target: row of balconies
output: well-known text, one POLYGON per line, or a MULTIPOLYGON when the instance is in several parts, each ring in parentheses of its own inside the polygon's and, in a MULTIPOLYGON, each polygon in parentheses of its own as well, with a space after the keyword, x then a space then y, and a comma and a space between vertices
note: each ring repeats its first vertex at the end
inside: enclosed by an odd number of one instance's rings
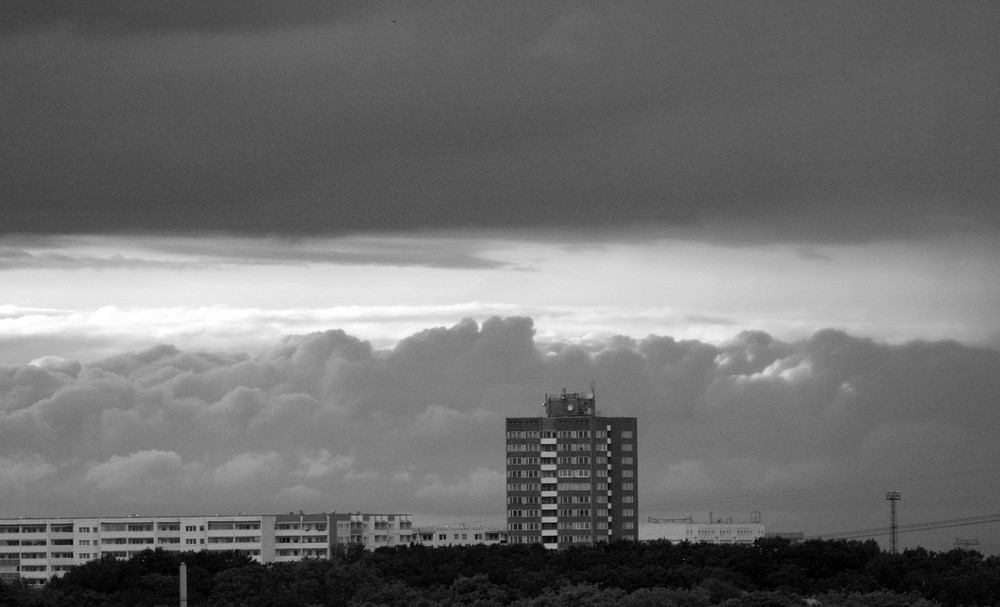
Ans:
POLYGON ((48 553, 44 552, 38 553, 32 552, 30 553, 4 553, 0 554, 0 559, 7 560, 48 560, 52 559, 59 560, 71 560, 75 557, 72 552, 66 552, 48 553))
POLYGON ((27 535, 52 534, 60 535, 61 534, 70 534, 75 533, 71 525, 68 529, 58 529, 54 528, 50 531, 44 526, 0 526, 0 535, 27 535))
POLYGON ((275 542, 280 544, 299 543, 307 544, 324 543, 328 542, 329 538, 326 534, 319 536, 275 536, 275 542))

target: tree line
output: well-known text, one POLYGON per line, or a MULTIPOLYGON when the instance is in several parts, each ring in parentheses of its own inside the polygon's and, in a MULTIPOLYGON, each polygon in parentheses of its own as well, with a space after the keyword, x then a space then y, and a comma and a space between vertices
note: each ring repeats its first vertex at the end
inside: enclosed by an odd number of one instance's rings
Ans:
POLYGON ((791 543, 783 539, 762 539, 751 545, 718 545, 661 541, 608 543, 556 551, 528 545, 429 547, 416 545, 366 550, 357 545, 337 545, 330 559, 309 559, 296 562, 261 564, 239 553, 146 551, 127 560, 108 557, 76 566, 39 589, 19 582, 0 584, 0 607, 157 607, 178 605, 179 563, 187 564, 188 607, 560 607, 564 606, 611 607, 779 607, 808 604, 838 607, 1000 605, 1000 558, 966 550, 934 552, 919 548, 896 554, 884 553, 874 541, 819 540, 791 543))

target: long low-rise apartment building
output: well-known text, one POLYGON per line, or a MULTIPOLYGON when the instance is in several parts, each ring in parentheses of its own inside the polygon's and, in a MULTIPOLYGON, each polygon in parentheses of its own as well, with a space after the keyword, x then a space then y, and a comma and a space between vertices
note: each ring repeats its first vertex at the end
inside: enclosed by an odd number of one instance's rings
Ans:
POLYGON ((413 529, 413 543, 431 547, 474 545, 491 545, 508 543, 508 535, 506 526, 494 525, 445 525, 421 526, 413 529))
POLYGON ((294 561, 305 558, 327 558, 336 544, 358 543, 368 548, 410 544, 415 540, 409 514, 331 513, 310 514, 301 512, 273 515, 155 516, 0 519, 0 580, 22 579, 34 584, 42 584, 52 576, 59 575, 75 565, 106 556, 128 558, 144 550, 159 548, 176 551, 233 550, 243 553, 262 563, 294 561))

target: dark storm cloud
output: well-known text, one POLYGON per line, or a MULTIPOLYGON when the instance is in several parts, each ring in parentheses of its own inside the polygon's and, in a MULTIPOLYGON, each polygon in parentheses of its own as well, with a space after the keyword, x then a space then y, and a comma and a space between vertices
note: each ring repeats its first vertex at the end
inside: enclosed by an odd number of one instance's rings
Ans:
POLYGON ((850 241, 944 231, 998 229, 1000 82, 996 75, 1000 10, 996 4, 745 4, 569 3, 392 5, 333 14, 310 3, 255 3, 246 11, 185 3, 140 5, 141 11, 110 4, 16 3, 14 24, 0 40, 4 93, 0 98, 0 186, 6 198, 0 231, 36 233, 134 231, 318 234, 462 227, 571 227, 672 226, 731 237, 804 241, 850 241))
POLYGON ((491 318, 480 325, 470 320, 413 334, 383 353, 340 330, 288 337, 255 355, 185 351, 165 345, 85 363, 48 357, 31 365, 0 367, 0 485, 8 511, 65 515, 66 502, 90 512, 193 512, 364 508, 432 513, 439 516, 503 516, 503 417, 540 415, 543 393, 586 388, 595 380, 601 409, 608 415, 628 415, 640 418, 640 483, 643 513, 716 506, 805 512, 812 531, 856 528, 872 507, 856 490, 887 484, 906 490, 911 521, 994 511, 996 493, 979 479, 1000 469, 995 404, 1000 393, 1000 353, 947 342, 914 342, 893 346, 827 329, 796 342, 783 342, 763 332, 747 332, 720 346, 662 336, 610 338, 585 350, 570 343, 538 345, 530 318, 491 318))
POLYGON ((13 32, 56 26, 78 28, 82 30, 107 33, 138 31, 159 31, 183 29, 201 31, 260 29, 351 18, 367 12, 366 6, 376 6, 375 2, 354 2, 347 0, 328 2, 321 0, 217 0, 209 3, 194 0, 7 0, 0 9, 0 31, 13 32))

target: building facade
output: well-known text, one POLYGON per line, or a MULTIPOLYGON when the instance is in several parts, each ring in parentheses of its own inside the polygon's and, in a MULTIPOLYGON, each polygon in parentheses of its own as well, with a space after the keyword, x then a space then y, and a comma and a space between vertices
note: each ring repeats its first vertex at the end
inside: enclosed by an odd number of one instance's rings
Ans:
POLYGON ((161 548, 174 551, 233 550, 246 554, 261 563, 296 561, 305 558, 328 558, 335 544, 357 543, 369 548, 410 544, 413 540, 412 523, 408 514, 347 514, 333 513, 307 514, 302 512, 279 515, 258 515, 155 517, 36 518, 0 519, 0 580, 22 579, 33 584, 40 584, 76 565, 107 556, 129 558, 147 549, 161 548))
POLYGON ((726 522, 698 523, 691 521, 677 520, 679 521, 647 522, 639 525, 639 540, 668 540, 672 542, 683 542, 721 544, 751 544, 758 539, 764 537, 765 530, 763 525, 758 523, 738 523, 726 522))
POLYGON ((508 540, 508 533, 506 527, 472 525, 474 526, 458 525, 437 525, 435 526, 421 526, 413 530, 413 542, 419 544, 431 547, 471 545, 483 545, 506 544, 508 540))
POLYGON ((506 419, 506 457, 508 542, 513 543, 542 543, 547 549, 622 539, 636 541, 638 522, 637 418, 599 416, 593 394, 569 393, 564 392, 560 396, 545 395, 545 417, 519 417, 506 419))

